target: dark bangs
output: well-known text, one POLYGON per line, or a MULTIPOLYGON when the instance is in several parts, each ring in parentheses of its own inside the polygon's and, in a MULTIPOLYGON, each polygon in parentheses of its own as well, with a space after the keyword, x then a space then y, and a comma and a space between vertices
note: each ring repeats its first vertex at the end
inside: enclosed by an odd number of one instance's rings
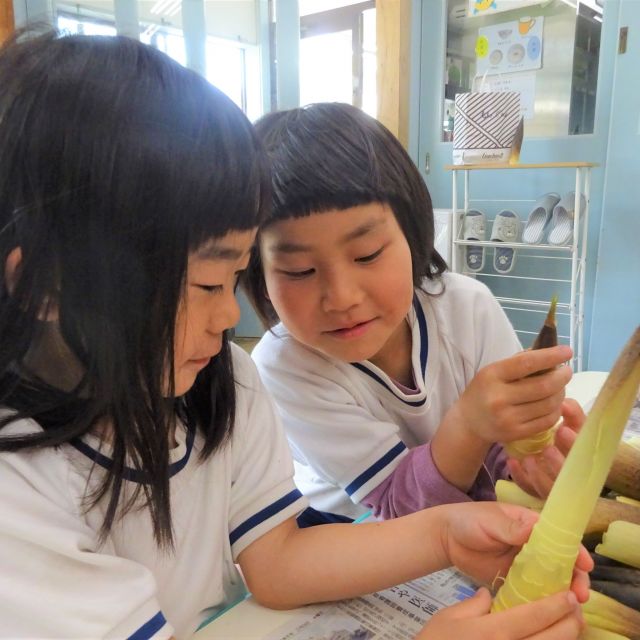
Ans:
MULTIPOLYGON (((272 209, 264 225, 281 220, 334 210, 344 210, 355 206, 377 202, 389 204, 411 249, 414 286, 419 286, 424 278, 437 278, 446 268, 446 264, 434 247, 434 226, 432 202, 426 186, 416 166, 395 136, 378 121, 352 105, 337 103, 319 103, 300 108, 266 115, 254 125, 270 159, 272 174, 272 209)), ((243 283, 244 288, 265 325, 271 326, 279 320, 267 296, 258 248, 257 247, 243 283)))

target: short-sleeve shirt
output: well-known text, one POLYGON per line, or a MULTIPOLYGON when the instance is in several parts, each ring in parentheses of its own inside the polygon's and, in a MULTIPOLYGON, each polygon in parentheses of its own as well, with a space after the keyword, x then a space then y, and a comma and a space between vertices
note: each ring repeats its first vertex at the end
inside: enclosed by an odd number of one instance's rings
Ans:
MULTIPOLYGON (((73 445, 0 454, 0 627, 3 638, 151 638, 189 638, 202 621, 241 597, 245 587, 235 564, 239 553, 263 534, 305 508, 306 502, 293 483, 293 467, 287 443, 272 405, 248 356, 233 346, 237 399, 235 427, 230 441, 204 462, 198 459, 204 443, 196 429, 180 428, 176 434, 177 446, 171 452, 171 507, 175 548, 159 549, 154 540, 148 509, 133 509, 116 522, 104 542, 98 540, 106 503, 102 502, 86 513, 84 499, 108 463, 108 450, 92 435, 73 445)), ((27 433, 41 428, 32 421, 22 421, 8 425, 0 434, 27 433)), ((124 489, 128 493, 139 479, 132 469, 124 489)))
POLYGON ((252 354, 265 385, 276 401, 294 455, 297 485, 310 499, 315 509, 356 518, 368 509, 359 502, 393 473, 409 449, 430 442, 447 410, 455 403, 479 369, 495 361, 508 357, 521 350, 515 331, 496 299, 484 284, 464 275, 445 273, 439 282, 425 281, 422 288, 416 289, 408 320, 412 333, 412 368, 417 389, 413 392, 401 388, 383 371, 368 361, 353 363, 344 362, 301 344, 280 324, 264 335, 252 354))

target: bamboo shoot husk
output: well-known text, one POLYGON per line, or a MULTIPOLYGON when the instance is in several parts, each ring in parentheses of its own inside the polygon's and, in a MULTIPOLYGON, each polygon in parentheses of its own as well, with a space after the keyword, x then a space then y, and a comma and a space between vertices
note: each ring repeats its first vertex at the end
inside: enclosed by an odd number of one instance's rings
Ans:
POLYGON ((634 499, 640 500, 640 449, 637 448, 626 442, 621 442, 618 449, 610 471, 606 480, 605 485, 610 489, 616 492, 634 499))

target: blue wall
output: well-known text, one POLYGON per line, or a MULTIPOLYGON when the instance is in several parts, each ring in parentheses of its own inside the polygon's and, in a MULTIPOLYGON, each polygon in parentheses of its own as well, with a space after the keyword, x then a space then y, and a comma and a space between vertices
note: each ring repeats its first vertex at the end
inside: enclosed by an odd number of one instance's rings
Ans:
POLYGON ((605 60, 613 58, 613 86, 611 95, 609 141, 606 159, 595 286, 589 355, 589 368, 596 370, 609 369, 617 353, 640 321, 640 58, 640 3, 635 0, 621 0, 615 28, 625 26, 629 28, 626 54, 618 54, 616 48, 605 51, 605 60))

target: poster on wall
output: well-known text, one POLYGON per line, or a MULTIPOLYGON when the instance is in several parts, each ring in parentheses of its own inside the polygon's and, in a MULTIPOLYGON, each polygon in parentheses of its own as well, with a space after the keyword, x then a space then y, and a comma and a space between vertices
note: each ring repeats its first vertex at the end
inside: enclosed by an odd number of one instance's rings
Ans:
POLYGON ((476 57, 476 75, 483 75, 500 74, 535 70, 542 68, 543 30, 543 16, 524 16, 517 20, 480 28, 478 32, 475 49, 476 57))
POLYGON ((485 15, 507 11, 541 4, 541 0, 468 0, 468 16, 472 17, 480 15, 485 15))
POLYGON ((503 75, 486 76, 484 79, 478 75, 474 82, 473 91, 489 92, 512 91, 520 93, 520 108, 522 117, 526 120, 532 119, 534 114, 536 76, 534 70, 530 72, 514 73, 503 75))

